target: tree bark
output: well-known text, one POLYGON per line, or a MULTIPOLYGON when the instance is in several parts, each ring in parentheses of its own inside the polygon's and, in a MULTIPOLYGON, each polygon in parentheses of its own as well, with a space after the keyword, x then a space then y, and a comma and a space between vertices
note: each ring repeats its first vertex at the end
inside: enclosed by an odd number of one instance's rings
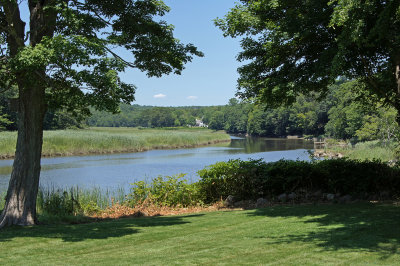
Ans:
POLYGON ((395 64, 395 75, 397 86, 397 99, 395 99, 396 105, 395 103, 395 107, 397 110, 396 122, 400 125, 400 55, 398 56, 397 56, 395 64))
POLYGON ((27 86, 19 83, 19 102, 18 125, 18 134, 15 157, 4 209, 0 217, 0 228, 5 226, 16 225, 33 225, 37 223, 36 214, 36 204, 41 166, 40 165, 43 137, 43 122, 46 109, 45 100, 45 90, 40 86, 29 89, 23 89, 27 86))
MULTIPOLYGON (((19 90, 18 123, 18 133, 15 157, 7 194, 5 206, 0 218, 0 228, 5 226, 14 225, 32 225, 37 223, 36 214, 36 204, 41 166, 40 165, 43 137, 43 121, 46 110, 45 89, 47 85, 45 79, 46 75, 44 67, 28 72, 23 71, 16 73, 16 80, 19 90)), ((30 46, 34 47, 41 41, 44 36, 52 37, 54 33, 57 15, 53 8, 44 9, 45 5, 55 5, 55 0, 41 1, 29 0, 28 5, 30 13, 30 46)), ((21 20, 20 15, 19 4, 15 1, 1 1, 0 4, 3 8, 7 24, 7 42, 11 58, 15 57, 18 53, 25 45, 25 23, 21 20)))

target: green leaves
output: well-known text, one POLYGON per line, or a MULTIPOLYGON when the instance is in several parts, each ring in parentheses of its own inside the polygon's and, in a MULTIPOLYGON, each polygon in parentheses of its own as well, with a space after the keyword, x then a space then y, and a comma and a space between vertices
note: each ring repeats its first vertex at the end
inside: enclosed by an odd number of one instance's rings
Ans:
POLYGON ((131 193, 126 196, 126 204, 132 207, 143 205, 142 206, 150 205, 175 207, 178 206, 185 207, 197 205, 201 203, 198 185, 195 183, 189 184, 187 180, 182 178, 187 174, 177 174, 179 175, 153 178, 151 182, 139 181, 132 184, 131 193))
POLYGON ((199 186, 199 193, 203 196, 206 203, 212 203, 231 195, 241 200, 256 199, 260 197, 276 200, 281 193, 289 193, 294 192, 298 195, 308 194, 307 200, 313 197, 312 192, 319 191, 323 193, 338 193, 342 195, 348 194, 361 198, 373 194, 379 195, 382 191, 390 191, 395 196, 400 188, 399 167, 389 167, 386 163, 377 160, 369 161, 360 161, 343 158, 341 159, 313 161, 314 162, 281 160, 276 162, 266 162, 259 160, 244 161, 240 160, 231 160, 227 162, 219 162, 198 172, 200 177, 199 186))
POLYGON ((285 105, 293 103, 296 95, 317 92, 326 93, 329 85, 333 84, 338 77, 345 77, 358 80, 364 84, 364 88, 400 111, 400 93, 394 73, 396 66, 400 64, 400 23, 399 14, 400 2, 395 0, 386 1, 374 0, 324 0, 297 1, 289 0, 242 0, 240 4, 231 9, 224 19, 217 19, 215 23, 223 31, 225 36, 235 37, 245 35, 241 42, 243 50, 238 56, 238 60, 247 63, 238 69, 240 74, 238 95, 243 98, 256 98, 261 102, 267 103, 272 106, 285 105))
POLYGON ((6 30, 14 27, 5 18, 5 9, 2 3, 0 7, 0 20, 4 26, 0 31, 1 52, 6 56, 1 60, 0 78, 5 85, 15 84, 17 77, 22 78, 26 90, 39 85, 46 90, 47 106, 52 110, 59 108, 78 113, 89 113, 88 107, 93 106, 99 109, 117 112, 120 102, 129 103, 134 100, 135 85, 122 82, 118 75, 129 67, 139 68, 150 76, 159 76, 172 73, 181 74, 185 64, 191 61, 194 56, 204 56, 193 44, 184 45, 173 37, 173 26, 160 19, 164 15, 170 10, 162 0, 101 1, 97 0, 73 1, 49 1, 37 3, 35 9, 30 9, 35 15, 30 18, 30 33, 24 33, 30 41, 21 48, 11 46, 15 45, 8 37, 12 32, 6 30), (132 56, 128 58, 120 58, 117 47, 130 51, 132 56), (10 49, 18 51, 12 58, 9 53, 10 49), (43 14, 42 18, 36 14, 43 14))
POLYGON ((16 57, 12 59, 12 63, 13 67, 16 72, 20 71, 24 71, 35 70, 45 67, 51 62, 54 57, 54 50, 48 48, 44 45, 40 44, 34 47, 30 46, 25 47, 21 50, 16 57))

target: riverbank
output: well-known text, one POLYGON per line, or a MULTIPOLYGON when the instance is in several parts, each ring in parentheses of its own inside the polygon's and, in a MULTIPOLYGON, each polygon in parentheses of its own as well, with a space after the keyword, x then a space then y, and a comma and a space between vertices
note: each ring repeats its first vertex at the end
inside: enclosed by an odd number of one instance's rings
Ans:
POLYGON ((391 162, 396 161, 398 147, 399 143, 395 142, 385 143, 377 140, 373 141, 362 142, 358 143, 353 146, 349 143, 342 142, 338 141, 331 140, 327 143, 324 148, 314 150, 314 156, 318 158, 320 157, 331 158, 339 158, 346 157, 350 159, 357 160, 374 160, 378 159, 384 162, 391 162))
MULTIPOLYGON (((217 143, 230 141, 230 136, 222 131, 214 131, 206 129, 189 128, 169 129, 156 129, 124 128, 91 128, 87 129, 50 131, 44 131, 44 139, 42 157, 72 156, 77 155, 102 154, 137 152, 158 149, 164 149, 187 148, 217 143)), ((14 157, 17 132, 0 132, 0 159, 11 159, 14 157)))
POLYGON ((0 265, 45 264, 65 264, 66 260, 71 264, 87 265, 136 264, 166 265, 175 264, 250 264, 254 265, 267 264, 334 264, 363 265, 367 264, 394 265, 400 261, 400 231, 395 229, 399 227, 400 214, 398 205, 357 203, 348 204, 293 206, 278 206, 255 210, 206 212, 185 215, 119 219, 85 224, 66 224, 39 226, 24 228, 17 227, 2 229, 0 236, 0 249, 6 251, 0 254, 0 265))

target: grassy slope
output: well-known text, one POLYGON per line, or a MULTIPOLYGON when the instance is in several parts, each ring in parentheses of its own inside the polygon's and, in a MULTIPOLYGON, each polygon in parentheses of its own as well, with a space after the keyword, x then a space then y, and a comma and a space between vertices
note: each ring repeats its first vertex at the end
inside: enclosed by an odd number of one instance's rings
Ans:
MULTIPOLYGON (((150 129, 124 128, 89 128, 91 129, 76 130, 44 131, 43 156, 50 156, 77 155, 96 153, 129 152, 134 152, 152 149, 186 147, 207 144, 211 142, 222 141, 226 141, 230 139, 229 135, 222 132, 217 132, 205 129, 180 129, 176 130, 150 129)), ((14 155, 16 138, 16 132, 0 132, 0 157, 10 157, 14 155)))
POLYGON ((267 263, 278 264, 312 264, 316 265, 327 264, 363 265, 368 264, 400 264, 400 207, 368 204, 352 204, 350 205, 334 205, 279 207, 245 211, 221 212, 177 216, 131 219, 122 219, 114 221, 77 225, 61 225, 39 226, 32 228, 11 228, 0 231, 0 259, 0 265, 9 264, 100 264, 104 265, 117 264, 150 264, 154 265, 173 264, 263 264, 267 263))
POLYGON ((345 147, 345 148, 333 147, 327 150, 336 153, 341 153, 345 156, 351 159, 366 160, 379 159, 386 162, 395 159, 396 155, 395 154, 395 150, 397 143, 393 142, 389 144, 385 144, 379 141, 375 140, 376 141, 370 141, 357 143, 354 148, 345 147))

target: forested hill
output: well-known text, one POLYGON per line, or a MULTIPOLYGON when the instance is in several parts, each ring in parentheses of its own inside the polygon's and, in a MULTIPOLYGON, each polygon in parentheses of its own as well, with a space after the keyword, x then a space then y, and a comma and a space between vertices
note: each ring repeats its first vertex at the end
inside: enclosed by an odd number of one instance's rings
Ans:
POLYGON ((396 111, 378 104, 371 104, 369 101, 370 95, 360 95, 355 82, 342 82, 331 87, 329 92, 322 100, 317 97, 307 97, 301 94, 292 106, 272 109, 264 105, 259 105, 252 103, 240 102, 233 97, 226 106, 192 107, 156 107, 133 105, 121 105, 121 113, 115 115, 104 112, 95 112, 87 120, 88 126, 139 127, 171 127, 195 125, 196 118, 200 119, 212 129, 223 130, 233 134, 248 134, 257 136, 282 137, 289 135, 316 136, 324 135, 340 139, 347 139, 356 138, 360 140, 367 140, 389 138, 395 131, 397 126, 395 122, 396 111))
MULTIPOLYGON (((223 106, 213 106, 203 107, 199 106, 183 107, 159 107, 121 104, 120 113, 116 114, 92 110, 92 116, 88 117, 72 115, 64 111, 48 112, 45 121, 45 129, 58 129, 70 127, 91 126, 114 127, 169 127, 192 126, 196 125, 196 119, 200 120, 210 128, 217 130, 224 130, 232 134, 248 134, 256 136, 283 137, 290 135, 315 136, 325 135, 339 139, 347 139, 356 138, 360 140, 387 139, 392 137, 397 128, 395 121, 396 111, 379 104, 369 102, 371 95, 360 95, 355 82, 341 82, 331 87, 328 93, 321 99, 315 99, 320 97, 312 97, 300 95, 292 106, 272 109, 266 106, 247 102, 241 102, 234 98, 230 99, 228 104, 223 106)), ((8 109, 6 104, 2 104, 3 108, 0 112, 0 127, 11 130, 15 129, 15 114, 8 109)))

